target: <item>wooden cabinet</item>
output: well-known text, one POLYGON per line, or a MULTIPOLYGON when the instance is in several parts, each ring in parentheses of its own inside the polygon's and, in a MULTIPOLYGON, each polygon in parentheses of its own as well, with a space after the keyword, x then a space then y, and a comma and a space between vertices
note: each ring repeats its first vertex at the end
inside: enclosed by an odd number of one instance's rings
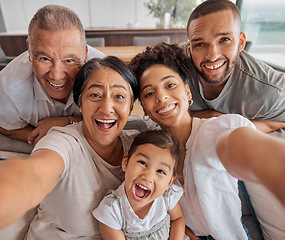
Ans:
MULTIPOLYGON (((133 45, 133 36, 157 36, 166 35, 170 36, 171 43, 178 43, 182 42, 187 41, 186 29, 139 29, 111 30, 98 30, 86 29, 86 38, 97 37, 105 37, 105 46, 129 46, 133 45)), ((7 56, 16 56, 27 50, 26 42, 27 36, 26 34, 9 34, 5 33, 0 35, 0 44, 7 56)))

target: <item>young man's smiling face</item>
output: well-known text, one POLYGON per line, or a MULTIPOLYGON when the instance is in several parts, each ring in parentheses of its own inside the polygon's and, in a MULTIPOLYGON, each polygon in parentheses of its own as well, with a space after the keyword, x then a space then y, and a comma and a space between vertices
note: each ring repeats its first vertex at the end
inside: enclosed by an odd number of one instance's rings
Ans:
POLYGON ((234 18, 233 13, 229 10, 222 11, 205 15, 193 20, 190 24, 188 30, 189 43, 188 44, 188 51, 200 75, 200 80, 212 85, 224 83, 229 77, 238 58, 240 52, 244 48, 245 42, 245 36, 243 32, 240 33, 240 24, 238 20, 234 18))

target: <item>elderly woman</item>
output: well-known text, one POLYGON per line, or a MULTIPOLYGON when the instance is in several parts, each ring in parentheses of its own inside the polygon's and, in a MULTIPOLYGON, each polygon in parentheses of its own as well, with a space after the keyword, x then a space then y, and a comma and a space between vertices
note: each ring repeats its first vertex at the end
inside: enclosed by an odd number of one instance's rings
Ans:
POLYGON ((1 161, 0 166, 0 228, 8 225, 20 217, 27 211, 39 204, 38 211, 30 226, 26 239, 101 239, 98 224, 92 216, 91 212, 99 203, 107 191, 118 187, 124 179, 124 175, 121 169, 121 160, 124 154, 128 149, 136 131, 123 131, 134 102, 137 97, 133 94, 138 92, 136 80, 132 72, 122 61, 115 57, 107 57, 103 59, 92 59, 85 64, 79 72, 74 85, 74 100, 79 105, 83 118, 82 122, 64 127, 53 128, 47 135, 39 141, 30 157, 26 159, 12 159, 1 161))
POLYGON ((187 227, 186 232, 191 239, 250 239, 241 221, 241 205, 238 193, 237 178, 250 181, 262 183, 269 187, 285 203, 284 180, 284 170, 285 142, 279 139, 275 139, 256 130, 254 124, 240 115, 232 114, 224 115, 214 118, 206 119, 192 118, 188 109, 192 101, 191 91, 185 81, 189 75, 188 60, 180 48, 176 44, 171 45, 162 43, 152 47, 148 47, 145 52, 137 55, 130 64, 133 69, 138 80, 140 89, 139 96, 145 113, 163 129, 168 130, 173 137, 179 144, 182 157, 178 166, 177 178, 184 189, 184 194, 180 201, 185 217, 187 227))

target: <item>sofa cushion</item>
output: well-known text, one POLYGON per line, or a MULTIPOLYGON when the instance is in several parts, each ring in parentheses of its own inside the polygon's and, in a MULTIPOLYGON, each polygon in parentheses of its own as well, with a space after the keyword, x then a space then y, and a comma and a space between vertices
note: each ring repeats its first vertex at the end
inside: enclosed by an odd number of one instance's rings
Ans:
POLYGON ((257 218, 260 224, 263 234, 264 240, 285 240, 285 209, 272 193, 267 190, 264 186, 259 184, 248 182, 244 182, 248 193, 257 218))
POLYGON ((2 134, 0 134, 0 150, 3 151, 7 151, 21 153, 31 153, 32 149, 33 149, 34 145, 29 144, 26 142, 21 141, 12 139, 7 137, 2 134))

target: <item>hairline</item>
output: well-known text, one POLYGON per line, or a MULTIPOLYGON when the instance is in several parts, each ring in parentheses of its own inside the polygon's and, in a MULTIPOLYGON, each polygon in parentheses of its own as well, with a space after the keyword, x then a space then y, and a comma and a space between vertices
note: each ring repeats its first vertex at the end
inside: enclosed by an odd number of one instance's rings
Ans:
MULTIPOLYGON (((200 18, 201 17, 206 16, 210 14, 218 13, 220 12, 229 11, 232 13, 233 19, 234 21, 238 23, 240 30, 241 22, 241 17, 240 12, 238 8, 235 4, 228 0, 225 0, 229 2, 230 3, 224 4, 223 3, 222 8, 218 9, 211 9, 210 11, 208 6, 207 6, 203 8, 199 6, 201 5, 204 6, 206 5, 203 5, 208 3, 204 2, 197 6, 190 15, 188 21, 186 31, 187 29, 187 35, 189 35, 189 27, 193 20, 196 20, 200 18), (208 9, 209 10, 204 10, 204 9, 208 9)), ((217 0, 216 4, 218 2, 217 0)))
POLYGON ((85 31, 82 23, 78 15, 72 10, 68 8, 63 6, 50 4, 43 7, 38 10, 34 15, 31 20, 28 26, 28 41, 30 45, 33 45, 33 32, 35 28, 39 28, 39 29, 47 31, 51 33, 54 33, 67 30, 77 29, 81 36, 83 51, 86 44, 86 40, 85 31), (66 13, 58 18, 62 21, 56 22, 57 19, 54 13, 59 13, 61 12, 66 13), (62 24, 62 22, 66 22, 67 20, 67 24, 62 24), (52 22, 52 24, 47 24, 48 22, 52 22))

